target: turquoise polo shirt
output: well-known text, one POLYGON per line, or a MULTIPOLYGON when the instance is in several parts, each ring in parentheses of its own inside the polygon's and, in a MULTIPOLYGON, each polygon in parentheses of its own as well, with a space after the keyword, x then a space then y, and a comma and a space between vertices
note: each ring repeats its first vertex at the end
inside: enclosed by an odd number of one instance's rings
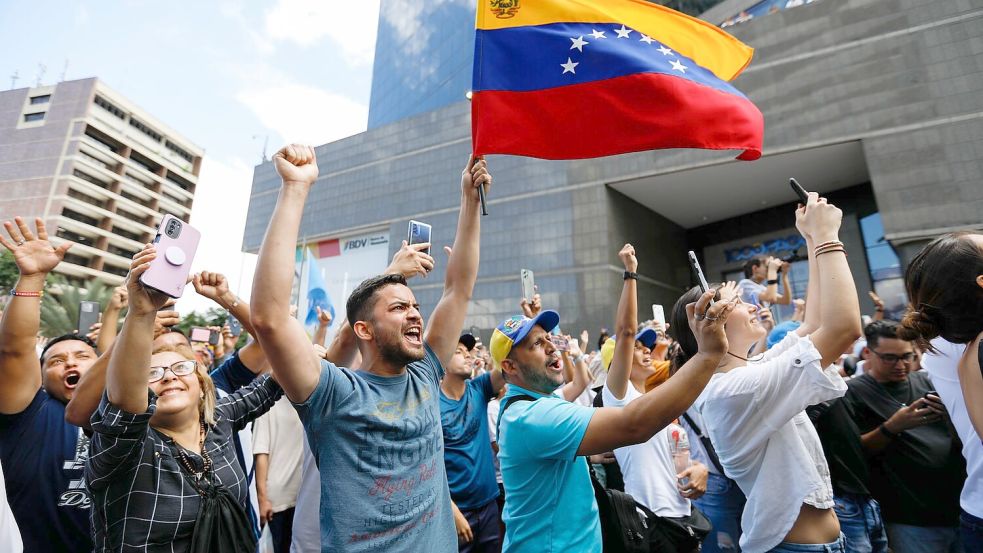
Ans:
POLYGON ((568 402, 560 398, 541 394, 510 384, 508 392, 501 402, 503 408, 512 396, 527 395, 538 399, 534 401, 516 401, 499 414, 499 458, 506 498, 503 514, 506 531, 503 552, 510 553, 576 552, 581 553, 601 552, 602 540, 597 506, 585 458, 576 454, 595 410, 568 402))

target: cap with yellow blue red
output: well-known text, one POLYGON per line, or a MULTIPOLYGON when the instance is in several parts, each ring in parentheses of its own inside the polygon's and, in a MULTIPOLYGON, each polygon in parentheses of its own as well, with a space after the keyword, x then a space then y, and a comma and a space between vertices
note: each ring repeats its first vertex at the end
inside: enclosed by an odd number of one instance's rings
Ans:
POLYGON ((514 316, 507 319, 494 330, 489 346, 489 351, 495 363, 499 363, 507 357, 514 345, 520 343, 528 334, 533 327, 538 326, 549 332, 559 325, 559 316, 557 312, 550 310, 544 310, 532 319, 521 316, 514 316))

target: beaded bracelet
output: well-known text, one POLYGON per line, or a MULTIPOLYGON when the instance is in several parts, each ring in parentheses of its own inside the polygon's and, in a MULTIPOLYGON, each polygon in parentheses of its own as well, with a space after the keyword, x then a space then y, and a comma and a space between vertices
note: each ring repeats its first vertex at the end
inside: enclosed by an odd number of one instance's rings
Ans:
POLYGON ((25 291, 11 290, 10 295, 17 297, 30 297, 41 298, 44 294, 44 290, 38 291, 25 291))

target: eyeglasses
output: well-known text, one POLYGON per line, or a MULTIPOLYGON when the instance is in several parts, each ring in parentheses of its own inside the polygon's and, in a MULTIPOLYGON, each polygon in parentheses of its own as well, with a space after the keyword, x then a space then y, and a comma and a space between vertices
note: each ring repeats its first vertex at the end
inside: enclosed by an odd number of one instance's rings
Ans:
POLYGON ((185 376, 194 373, 196 369, 196 362, 191 360, 184 360, 165 367, 166 366, 151 367, 149 374, 149 383, 157 382, 162 379, 167 371, 169 370, 176 376, 185 376))
POLYGON ((890 354, 882 354, 872 349, 870 351, 874 353, 880 360, 888 364, 893 365, 901 361, 908 363, 913 362, 915 358, 915 353, 911 352, 902 355, 890 354))

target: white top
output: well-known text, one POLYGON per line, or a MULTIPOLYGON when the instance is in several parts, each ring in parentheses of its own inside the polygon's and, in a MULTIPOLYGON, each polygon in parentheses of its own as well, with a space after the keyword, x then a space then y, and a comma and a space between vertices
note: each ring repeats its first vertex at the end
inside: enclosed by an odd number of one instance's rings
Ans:
POLYGON ((2 468, 0 464, 0 551, 7 553, 22 553, 23 549, 23 545, 17 524, 14 518, 7 499, 2 468))
POLYGON ((962 454, 966 461, 967 474, 960 499, 960 505, 963 510, 976 517, 983 518, 983 443, 974 428, 968 414, 958 378, 957 366, 967 346, 962 344, 954 344, 939 337, 931 342, 937 353, 925 352, 921 362, 922 367, 930 376, 934 385, 948 412, 963 445, 962 454))
MULTIPOLYGON (((667 428, 663 428, 645 442, 615 449, 614 453, 622 471, 626 493, 658 515, 664 517, 685 517, 690 515, 691 511, 690 501, 681 496, 677 488, 676 472, 669 445, 667 428)), ((629 381, 626 390, 625 397, 619 400, 612 393, 606 384, 602 390, 604 407, 624 407, 643 396, 629 381)))
POLYGON ((253 454, 269 454, 267 481, 266 485, 268 498, 272 504, 273 512, 278 513, 295 506, 301 482, 303 454, 304 429, 297 413, 288 399, 284 396, 274 404, 270 411, 255 421, 253 431, 253 454))
POLYGON ((701 413, 708 433, 727 476, 735 480, 748 499, 742 517, 741 549, 746 553, 766 552, 781 543, 794 524, 803 503, 822 509, 833 508, 833 494, 828 467, 818 435, 804 411, 810 405, 843 396, 848 388, 835 366, 821 368, 821 356, 809 338, 790 332, 780 343, 747 365, 714 375, 694 404, 701 413))
POLYGON ((316 461, 310 449, 306 432, 303 435, 303 455, 301 488, 298 493, 293 522, 290 549, 290 553, 321 553, 320 498, 320 486, 321 480, 316 461))
MULTIPOLYGON (((705 465, 710 473, 723 476, 719 471, 711 460, 700 438, 700 433, 688 423, 684 416, 680 416, 679 422, 687 432, 689 436, 690 453, 691 461, 701 463, 705 465)), ((706 432, 706 426, 700 413, 695 408, 691 407, 685 413, 692 418, 693 422, 698 425, 701 431, 706 432)))
MULTIPOLYGON (((496 443, 496 431, 498 416, 500 409, 500 401, 497 399, 491 399, 487 405, 487 414, 490 439, 492 443, 496 443)), ((496 475, 496 482, 501 485, 503 481, 500 465, 497 453, 493 453, 493 459, 496 475)))

